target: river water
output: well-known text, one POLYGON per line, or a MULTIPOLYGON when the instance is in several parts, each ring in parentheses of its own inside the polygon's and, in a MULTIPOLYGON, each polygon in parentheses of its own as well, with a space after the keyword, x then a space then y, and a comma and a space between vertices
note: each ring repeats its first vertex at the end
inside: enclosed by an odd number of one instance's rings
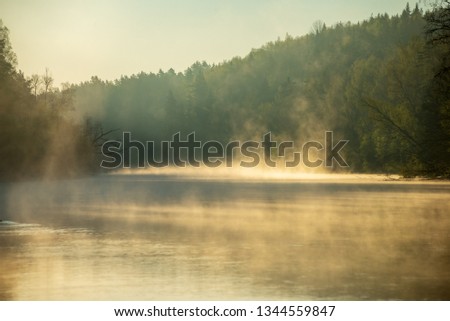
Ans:
POLYGON ((441 182, 421 182, 387 181, 381 177, 347 175, 333 176, 275 177, 216 177, 189 175, 123 174, 64 181, 7 183, 0 183, 0 300, 450 300, 450 184, 441 182))

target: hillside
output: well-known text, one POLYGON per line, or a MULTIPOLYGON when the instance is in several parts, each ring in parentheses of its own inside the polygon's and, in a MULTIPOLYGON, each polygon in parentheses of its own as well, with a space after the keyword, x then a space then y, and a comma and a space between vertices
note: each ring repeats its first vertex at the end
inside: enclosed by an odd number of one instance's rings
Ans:
POLYGON ((435 75, 440 66, 440 57, 446 48, 427 46, 424 15, 417 7, 411 11, 407 8, 398 16, 379 15, 357 24, 337 24, 331 27, 320 27, 310 34, 295 38, 287 34, 285 39, 269 43, 242 58, 237 57, 216 66, 198 62, 182 73, 176 73, 172 70, 156 74, 143 72, 111 82, 104 82, 94 76, 90 81, 75 87, 75 109, 101 123, 106 128, 119 128, 132 133, 134 139, 159 141, 168 139, 178 131, 185 135, 194 131, 201 140, 214 139, 225 143, 233 139, 257 139, 269 131, 279 139, 291 139, 301 144, 309 139, 322 139, 325 130, 334 131, 336 137, 350 140, 345 152, 352 171, 365 172, 441 173, 448 170, 449 125, 442 120, 448 118, 448 83, 435 81, 435 75))
POLYGON ((184 137, 193 131, 200 141, 216 140, 225 144, 233 139, 258 140, 269 131, 277 141, 292 140, 299 146, 309 140, 323 140, 325 131, 333 131, 335 138, 350 140, 343 152, 352 172, 381 173, 401 173, 405 175, 450 176, 450 119, 449 54, 448 30, 439 28, 442 19, 448 19, 448 1, 443 6, 425 14, 416 6, 414 10, 407 8, 399 15, 379 14, 357 24, 339 23, 330 27, 317 22, 311 34, 295 37, 290 35, 253 50, 245 57, 236 57, 217 65, 198 61, 182 73, 172 70, 126 76, 114 81, 104 81, 96 77, 81 84, 65 84, 62 90, 53 88, 49 76, 27 78, 19 71, 8 37, 8 30, 0 23, 0 84, 1 141, 0 177, 21 177, 73 175, 99 170, 99 147, 105 139, 120 139, 122 131, 130 131, 134 140, 158 142, 169 139, 178 131, 184 137))

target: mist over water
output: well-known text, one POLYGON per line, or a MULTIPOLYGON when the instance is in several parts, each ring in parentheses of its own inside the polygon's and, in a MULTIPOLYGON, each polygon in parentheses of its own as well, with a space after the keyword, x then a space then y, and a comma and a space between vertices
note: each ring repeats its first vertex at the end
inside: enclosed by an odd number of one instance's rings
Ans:
POLYGON ((450 300, 450 183, 387 181, 382 176, 326 175, 243 172, 234 175, 230 172, 168 171, 159 172, 131 172, 67 181, 6 183, 0 185, 1 214, 0 231, 0 300, 209 300, 238 299, 297 300, 450 300))

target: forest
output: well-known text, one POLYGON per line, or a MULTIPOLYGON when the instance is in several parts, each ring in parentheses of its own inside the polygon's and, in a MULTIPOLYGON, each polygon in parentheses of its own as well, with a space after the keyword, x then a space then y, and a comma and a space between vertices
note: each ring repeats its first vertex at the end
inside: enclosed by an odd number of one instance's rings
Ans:
POLYGON ((289 35, 252 50, 246 57, 235 57, 221 63, 211 65, 206 62, 196 62, 184 72, 176 72, 172 69, 155 73, 142 72, 112 81, 106 81, 94 76, 88 81, 77 84, 64 84, 57 89, 47 69, 44 75, 25 75, 19 71, 6 26, 0 25, 0 179, 17 179, 41 177, 62 177, 83 175, 100 172, 100 146, 106 139, 119 139, 124 131, 131 132, 135 140, 158 142, 169 139, 178 132, 185 136, 194 131, 199 140, 216 140, 225 144, 232 140, 260 139, 268 131, 278 140, 291 140, 299 143, 323 137, 325 131, 333 131, 336 138, 350 140, 344 151, 349 171, 355 173, 394 173, 406 176, 450 177, 450 1, 445 1, 425 13, 417 5, 411 9, 409 5, 398 15, 377 14, 359 23, 338 23, 330 27, 317 20, 309 34, 296 37, 289 35))

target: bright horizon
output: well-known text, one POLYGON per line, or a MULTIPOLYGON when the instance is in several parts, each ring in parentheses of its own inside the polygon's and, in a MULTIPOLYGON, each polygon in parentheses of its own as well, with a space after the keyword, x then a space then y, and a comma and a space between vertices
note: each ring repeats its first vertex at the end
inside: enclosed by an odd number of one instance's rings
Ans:
MULTIPOLYGON (((400 14, 408 1, 402 0, 359 1, 353 0, 322 0, 314 2, 299 0, 282 0, 220 1, 194 1, 156 0, 147 1, 131 0, 126 2, 117 0, 81 1, 72 2, 52 0, 37 1, 25 0, 8 1, 0 0, 0 18, 10 31, 10 39, 18 60, 18 68, 28 76, 35 73, 43 74, 48 67, 58 87, 63 82, 77 83, 89 80, 93 75, 105 80, 112 80, 141 72, 151 72, 166 71, 172 68, 177 72, 182 72, 197 61, 205 61, 210 64, 217 64, 237 56, 244 57, 252 50, 278 38, 284 39, 286 34, 296 37, 308 34, 314 21, 321 20, 328 26, 347 21, 354 23, 367 19, 372 15, 387 13, 391 15, 400 14)), ((410 2, 411 10, 416 2, 410 2)))

